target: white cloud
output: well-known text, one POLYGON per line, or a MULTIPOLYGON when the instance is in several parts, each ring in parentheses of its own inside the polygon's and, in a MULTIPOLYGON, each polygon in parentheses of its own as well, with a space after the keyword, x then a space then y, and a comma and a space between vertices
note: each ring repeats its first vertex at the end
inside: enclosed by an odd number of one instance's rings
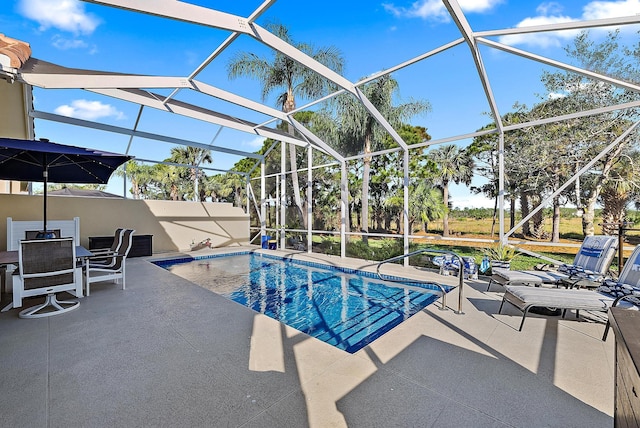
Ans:
POLYGON ((19 12, 24 16, 30 19, 37 21, 40 25, 41 30, 45 30, 52 27, 61 30, 71 32, 75 34, 91 34, 99 24, 98 18, 90 14, 85 11, 84 4, 77 0, 20 0, 18 7, 19 12))
POLYGON ((251 151, 255 151, 261 148, 262 148, 263 144, 265 140, 265 137, 260 137, 258 136, 249 141, 244 141, 240 144, 244 147, 248 147, 251 151))
POLYGON ((88 45, 85 41, 78 39, 68 39, 63 37, 59 35, 55 35, 52 39, 53 46, 61 50, 84 48, 88 47, 88 45))
MULTIPOLYGON (((559 47, 565 44, 569 40, 574 38, 579 32, 575 30, 565 30, 565 31, 538 33, 518 34, 499 37, 499 42, 508 45, 526 45, 544 47, 559 47)), ((552 24, 575 21, 576 20, 567 16, 557 15, 559 16, 539 16, 525 19, 516 25, 517 28, 552 24)))
MULTIPOLYGON (((543 3, 536 8, 537 16, 525 18, 516 25, 517 28, 555 23, 568 22, 579 20, 588 20, 610 18, 626 16, 632 16, 640 13, 640 0, 620 0, 616 1, 592 1, 583 7, 582 17, 574 18, 562 14, 562 6, 556 2, 543 3)), ((534 34, 514 35, 500 37, 499 42, 510 45, 524 45, 544 47, 557 47, 565 44, 568 40, 572 39, 577 35, 578 31, 571 30, 534 34)))
MULTIPOLYGON (((411 4, 411 7, 398 7, 391 3, 383 4, 384 9, 388 12, 398 17, 430 19, 435 21, 444 22, 448 22, 450 18, 449 14, 441 0, 420 0, 411 4)), ((469 13, 483 13, 492 9, 497 5, 503 2, 503 0, 460 0, 459 4, 462 10, 469 13)))
POLYGON ((108 104, 104 104, 98 101, 90 101, 81 99, 72 101, 70 105, 61 105, 55 109, 55 113, 65 116, 88 120, 95 120, 107 117, 113 117, 118 120, 124 119, 125 115, 114 107, 108 104))
POLYGON ((556 92, 552 92, 548 94, 547 99, 552 100, 563 98, 565 98, 567 95, 563 93, 556 92))
POLYGON ((583 19, 600 19, 627 16, 632 16, 640 13, 640 0, 621 0, 619 1, 594 1, 586 5, 583 9, 583 19))

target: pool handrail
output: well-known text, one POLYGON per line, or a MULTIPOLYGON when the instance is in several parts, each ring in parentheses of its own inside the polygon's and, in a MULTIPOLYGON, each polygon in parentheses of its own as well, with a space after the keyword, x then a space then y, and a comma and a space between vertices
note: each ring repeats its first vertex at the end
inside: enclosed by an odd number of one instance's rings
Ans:
MULTIPOLYGON (((379 262, 376 268, 376 273, 381 280, 392 282, 406 282, 406 280, 399 280, 388 278, 383 278, 384 274, 380 274, 380 269, 383 264, 390 263, 423 253, 444 254, 452 255, 457 258, 459 263, 458 276, 458 310, 454 313, 461 314, 465 314, 462 311, 464 276, 464 261, 462 257, 456 253, 448 250, 424 249, 420 249, 409 253, 393 257, 379 262)), ((413 280, 412 278, 411 282, 434 285, 441 289, 442 297, 442 305, 441 310, 446 310, 446 297, 447 293, 444 286, 436 282, 429 281, 413 280)))

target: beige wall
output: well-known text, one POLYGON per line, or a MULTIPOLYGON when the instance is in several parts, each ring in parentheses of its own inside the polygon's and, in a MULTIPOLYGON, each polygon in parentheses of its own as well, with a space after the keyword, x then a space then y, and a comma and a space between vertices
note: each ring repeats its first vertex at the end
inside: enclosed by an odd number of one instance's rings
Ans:
MULTIPOLYGON (((0 137, 22 139, 33 139, 33 121, 28 114, 28 107, 32 101, 31 90, 29 86, 16 82, 10 83, 3 79, 0 79, 0 137)), ((0 180, 0 193, 19 193, 24 191, 21 187, 21 183, 17 182, 0 180)))
MULTIPOLYGON (((153 234, 153 253, 190 250, 192 242, 198 243, 208 238, 215 247, 247 243, 249 238, 249 217, 241 208, 237 208, 227 203, 160 201, 153 201, 109 198, 89 198, 54 196, 48 196, 48 219, 64 220, 80 217, 81 244, 88 248, 88 236, 111 236, 117 227, 135 228, 137 234, 153 234)), ((6 250, 6 217, 11 217, 15 220, 43 220, 43 196, 7 195, 0 194, 0 218, 4 221, 0 227, 0 250, 6 250)))
POLYGON ((3 79, 0 79, 0 136, 8 138, 29 139, 33 139, 33 123, 28 114, 28 107, 31 102, 31 94, 29 86, 16 82, 10 83, 3 79))

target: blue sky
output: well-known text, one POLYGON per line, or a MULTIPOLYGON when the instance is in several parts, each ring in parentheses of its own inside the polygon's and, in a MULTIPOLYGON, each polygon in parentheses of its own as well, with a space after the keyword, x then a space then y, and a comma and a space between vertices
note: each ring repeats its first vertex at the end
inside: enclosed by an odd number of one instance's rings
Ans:
MULTIPOLYGON (((7 2, 0 17, 0 33, 30 43, 34 57, 64 66, 130 73, 178 76, 187 76, 228 36, 228 32, 71 0, 20 0, 7 2)), ((386 2, 363 0, 308 2, 303 5, 294 0, 279 0, 256 21, 261 25, 274 20, 287 25, 294 41, 310 43, 317 47, 333 45, 341 51, 346 61, 345 76, 352 81, 398 64, 461 37, 439 0, 393 0, 386 2)), ((490 122, 487 103, 467 47, 462 45, 393 74, 399 82, 402 100, 419 99, 430 101, 432 112, 412 120, 412 124, 425 126, 434 139, 472 132, 490 122)), ((535 2, 507 0, 460 0, 460 4, 475 31, 587 19, 640 14, 640 0, 535 2)), ((540 75, 546 66, 482 47, 483 57, 501 114, 511 111, 514 102, 532 105, 548 95, 540 83, 540 75)), ((137 106, 80 90, 35 90, 35 109, 126 127, 133 127, 137 114, 137 106)), ((258 82, 248 79, 228 80, 226 70, 229 59, 237 51, 253 51, 264 58, 270 56, 270 50, 249 37, 241 36, 196 79, 257 101, 261 100, 258 82)), ((76 144, 124 153, 130 141, 127 137, 45 121, 36 120, 36 136, 67 144, 76 144)), ((145 109, 138 129, 210 144, 218 131, 217 126, 145 109)), ((571 30, 536 36, 501 37, 501 42, 561 61, 565 60, 563 48, 577 34, 571 30)), ((198 0, 191 3, 246 17, 261 4, 263 0, 233 0, 215 1, 198 0)), ((253 151, 262 146, 261 139, 224 128, 213 144, 253 151)), ((168 158, 171 145, 135 138, 128 152, 138 158, 168 158)), ((492 204, 469 195, 468 189, 452 188, 453 204, 460 207, 492 204)), ((208 107, 258 122, 265 119, 259 115, 239 108, 207 100, 208 107)), ((237 161, 237 157, 214 153, 214 168, 227 168, 237 161)), ((202 102, 202 96, 182 91, 181 100, 202 102)), ((122 183, 114 178, 108 190, 122 193, 122 183)), ((637 27, 624 29, 624 37, 637 38, 637 27)), ((276 107, 274 97, 265 103, 276 107)), ((604 33, 593 30, 596 37, 604 33)))

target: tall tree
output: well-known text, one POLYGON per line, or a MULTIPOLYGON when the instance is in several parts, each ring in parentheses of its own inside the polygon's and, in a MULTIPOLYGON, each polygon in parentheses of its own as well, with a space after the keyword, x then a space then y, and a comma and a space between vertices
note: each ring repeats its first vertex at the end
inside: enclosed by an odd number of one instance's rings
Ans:
MULTIPOLYGON (((364 153, 362 178, 361 229, 367 234, 369 225, 369 208, 368 204, 369 192, 371 156, 372 151, 380 148, 387 135, 386 131, 364 107, 360 101, 349 93, 335 97, 333 105, 335 115, 339 126, 338 131, 341 144, 346 152, 352 154, 360 152, 364 153)), ((387 74, 362 86, 361 90, 367 98, 396 130, 410 118, 430 110, 430 104, 425 101, 411 101, 393 105, 399 95, 399 86, 397 81, 387 74)), ((363 234, 363 242, 368 243, 367 236, 363 234)))
POLYGON ((430 152, 430 157, 438 169, 433 180, 441 187, 443 195, 443 201, 445 208, 443 219, 443 236, 449 236, 448 214, 449 208, 449 187, 450 183, 470 185, 473 177, 474 162, 472 157, 466 150, 462 149, 455 145, 444 145, 430 152))
POLYGON ((210 150, 189 146, 179 146, 171 149, 170 161, 183 164, 190 165, 189 172, 189 177, 193 184, 193 201, 200 201, 199 183, 203 174, 199 167, 202 164, 207 163, 211 163, 213 160, 210 150))
POLYGON ((121 166, 114 172, 118 176, 129 179, 131 186, 130 191, 134 199, 142 199, 149 182, 150 182, 153 175, 153 170, 151 166, 141 164, 133 159, 121 166))
POLYGON ((602 216, 603 224, 603 232, 606 234, 613 234, 617 233, 618 228, 615 224, 620 222, 626 220, 627 207, 632 200, 637 198, 640 194, 640 152, 634 151, 630 153, 626 153, 619 157, 602 189, 600 196, 600 201, 603 206, 602 216))
MULTIPOLYGON (((260 80, 262 87, 262 98, 264 102, 273 91, 284 91, 278 94, 276 102, 286 114, 296 109, 296 97, 314 99, 326 94, 332 86, 325 78, 287 56, 276 51, 272 58, 261 58, 251 52, 239 52, 231 60, 227 67, 229 78, 234 79, 241 76, 247 76, 260 80)), ((291 38, 288 28, 278 23, 268 23, 266 28, 281 39, 322 64, 337 72, 342 73, 344 60, 338 49, 334 47, 315 48, 309 44, 296 42, 291 38)), ((295 203, 302 224, 307 224, 300 193, 300 188, 297 169, 296 145, 290 144, 290 163, 295 203)), ((295 135, 292 125, 287 123, 288 134, 295 135)))
MULTIPOLYGON (((553 115, 571 113, 577 111, 619 104, 640 98, 639 94, 634 92, 568 72, 543 73, 542 80, 549 93, 562 94, 563 102, 557 105, 553 115)), ((600 73, 626 80, 638 82, 638 51, 621 46, 619 32, 612 32, 601 42, 595 43, 586 31, 579 34, 574 40, 573 44, 565 48, 566 54, 584 68, 600 73)), ((558 126, 563 126, 565 133, 571 135, 577 162, 584 164, 598 154, 627 129, 638 114, 637 109, 624 109, 581 120, 577 119, 564 122, 558 126)), ((605 155, 587 174, 580 178, 579 206, 585 208, 582 218, 583 234, 593 236, 596 203, 617 159, 633 142, 633 138, 627 138, 605 155)))

